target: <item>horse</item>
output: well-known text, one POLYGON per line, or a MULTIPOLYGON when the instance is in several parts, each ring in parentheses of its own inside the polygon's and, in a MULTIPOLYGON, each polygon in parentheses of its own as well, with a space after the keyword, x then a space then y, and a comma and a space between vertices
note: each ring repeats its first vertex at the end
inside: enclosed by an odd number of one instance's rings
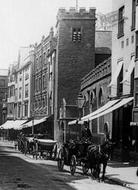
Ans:
POLYGON ((99 179, 100 181, 100 177, 101 165, 103 166, 102 175, 102 181, 104 181, 105 177, 105 173, 108 160, 109 160, 112 148, 112 143, 108 141, 107 140, 104 144, 100 145, 96 145, 92 144, 93 145, 88 146, 87 153, 87 167, 91 169, 91 173, 94 177, 99 179))

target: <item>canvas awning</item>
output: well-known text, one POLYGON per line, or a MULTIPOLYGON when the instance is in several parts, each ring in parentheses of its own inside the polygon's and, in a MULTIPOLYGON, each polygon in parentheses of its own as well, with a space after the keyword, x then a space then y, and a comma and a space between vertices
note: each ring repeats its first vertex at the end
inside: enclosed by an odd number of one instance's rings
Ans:
POLYGON ((34 126, 38 124, 43 123, 45 120, 46 122, 47 117, 45 117, 37 120, 35 119, 34 121, 32 120, 27 123, 23 126, 23 128, 32 127, 32 125, 34 125, 34 126), (33 123, 33 122, 34 122, 35 123, 33 123))
POLYGON ((3 129, 13 129, 18 130, 22 128, 21 125, 27 121, 25 120, 7 120, 3 125, 2 124, 0 128, 3 129))
POLYGON ((126 73, 122 82, 122 83, 127 82, 131 81, 130 80, 130 77, 135 66, 135 57, 133 56, 131 60, 130 65, 129 65, 126 73))
POLYGON ((117 103, 107 109, 102 112, 99 112, 99 113, 92 116, 84 120, 81 120, 80 123, 81 124, 85 121, 89 120, 90 121, 100 117, 109 113, 110 113, 115 110, 125 105, 130 102, 135 98, 133 97, 128 97, 130 98, 126 98, 122 99, 117 103))
POLYGON ((15 130, 19 130, 23 128, 23 124, 28 120, 15 120, 14 123, 14 128, 15 130))
POLYGON ((120 61, 117 65, 117 66, 113 74, 112 73, 112 78, 110 84, 109 83, 108 87, 116 85, 117 81, 117 79, 121 70, 123 65, 123 61, 120 61))
MULTIPOLYGON (((89 114, 86 116, 82 117, 80 121, 79 120, 78 124, 83 124, 84 121, 90 121, 100 117, 109 113, 125 105, 130 102, 135 98, 133 97, 129 97, 127 98, 119 99, 110 101, 106 104, 100 108, 90 114, 89 114)), ((77 120, 72 120, 74 121, 71 121, 67 124, 70 125, 76 124, 77 120)))
MULTIPOLYGON (((112 106, 120 100, 121 99, 115 99, 117 100, 112 100, 106 103, 106 104, 95 111, 81 118, 81 120, 87 121, 85 120, 87 120, 91 117, 97 114, 102 112, 112 106)), ((76 124, 77 120, 72 120, 74 121, 71 121, 67 124, 70 125, 76 124)))

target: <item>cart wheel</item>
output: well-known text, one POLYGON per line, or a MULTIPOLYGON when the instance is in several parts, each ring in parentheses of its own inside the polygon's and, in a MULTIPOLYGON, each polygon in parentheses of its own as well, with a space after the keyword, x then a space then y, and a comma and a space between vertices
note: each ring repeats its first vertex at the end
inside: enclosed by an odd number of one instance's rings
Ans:
POLYGON ((71 175, 75 175, 74 174, 76 170, 76 156, 74 155, 72 155, 70 163, 70 169, 71 175))
POLYGON ((63 171, 64 165, 64 158, 63 151, 61 149, 59 152, 57 164, 58 165, 58 169, 59 171, 63 171))
POLYGON ((82 170, 84 175, 86 175, 87 174, 89 169, 86 164, 87 163, 83 163, 82 166, 82 170))

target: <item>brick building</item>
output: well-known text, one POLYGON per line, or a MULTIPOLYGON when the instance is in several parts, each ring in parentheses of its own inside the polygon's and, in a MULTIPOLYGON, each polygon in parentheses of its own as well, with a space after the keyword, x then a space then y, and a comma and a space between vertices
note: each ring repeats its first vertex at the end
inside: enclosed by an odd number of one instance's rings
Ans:
POLYGON ((80 81, 83 76, 96 66, 94 65, 95 61, 95 19, 96 21, 95 14, 95 9, 90 9, 88 13, 85 9, 81 9, 77 12, 74 7, 68 11, 64 9, 59 9, 57 16, 57 41, 56 54, 55 77, 55 83, 54 106, 54 127, 55 137, 57 140, 57 133, 61 134, 62 132, 66 130, 66 123, 68 119, 71 119, 71 115, 66 115, 67 112, 63 114, 61 114, 60 110, 65 111, 61 108, 63 104, 67 106, 71 106, 76 105, 76 101, 78 93, 80 86, 80 81), (65 115, 59 119, 59 115, 65 115))
POLYGON ((8 85, 8 70, 4 69, 0 69, 0 125, 2 125, 5 121, 7 117, 7 107, 6 103, 7 101, 8 85))

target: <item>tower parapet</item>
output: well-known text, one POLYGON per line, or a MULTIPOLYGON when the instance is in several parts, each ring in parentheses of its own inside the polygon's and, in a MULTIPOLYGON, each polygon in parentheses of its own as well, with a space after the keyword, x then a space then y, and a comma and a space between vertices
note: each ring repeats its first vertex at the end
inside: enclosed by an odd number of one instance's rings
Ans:
POLYGON ((64 19, 79 19, 83 18, 84 19, 89 19, 87 20, 92 19, 96 19, 95 14, 96 8, 94 7, 89 8, 88 12, 86 9, 86 8, 81 7, 79 10, 75 10, 77 9, 74 7, 72 7, 68 10, 64 8, 60 8, 58 11, 57 18, 57 22, 64 19))

